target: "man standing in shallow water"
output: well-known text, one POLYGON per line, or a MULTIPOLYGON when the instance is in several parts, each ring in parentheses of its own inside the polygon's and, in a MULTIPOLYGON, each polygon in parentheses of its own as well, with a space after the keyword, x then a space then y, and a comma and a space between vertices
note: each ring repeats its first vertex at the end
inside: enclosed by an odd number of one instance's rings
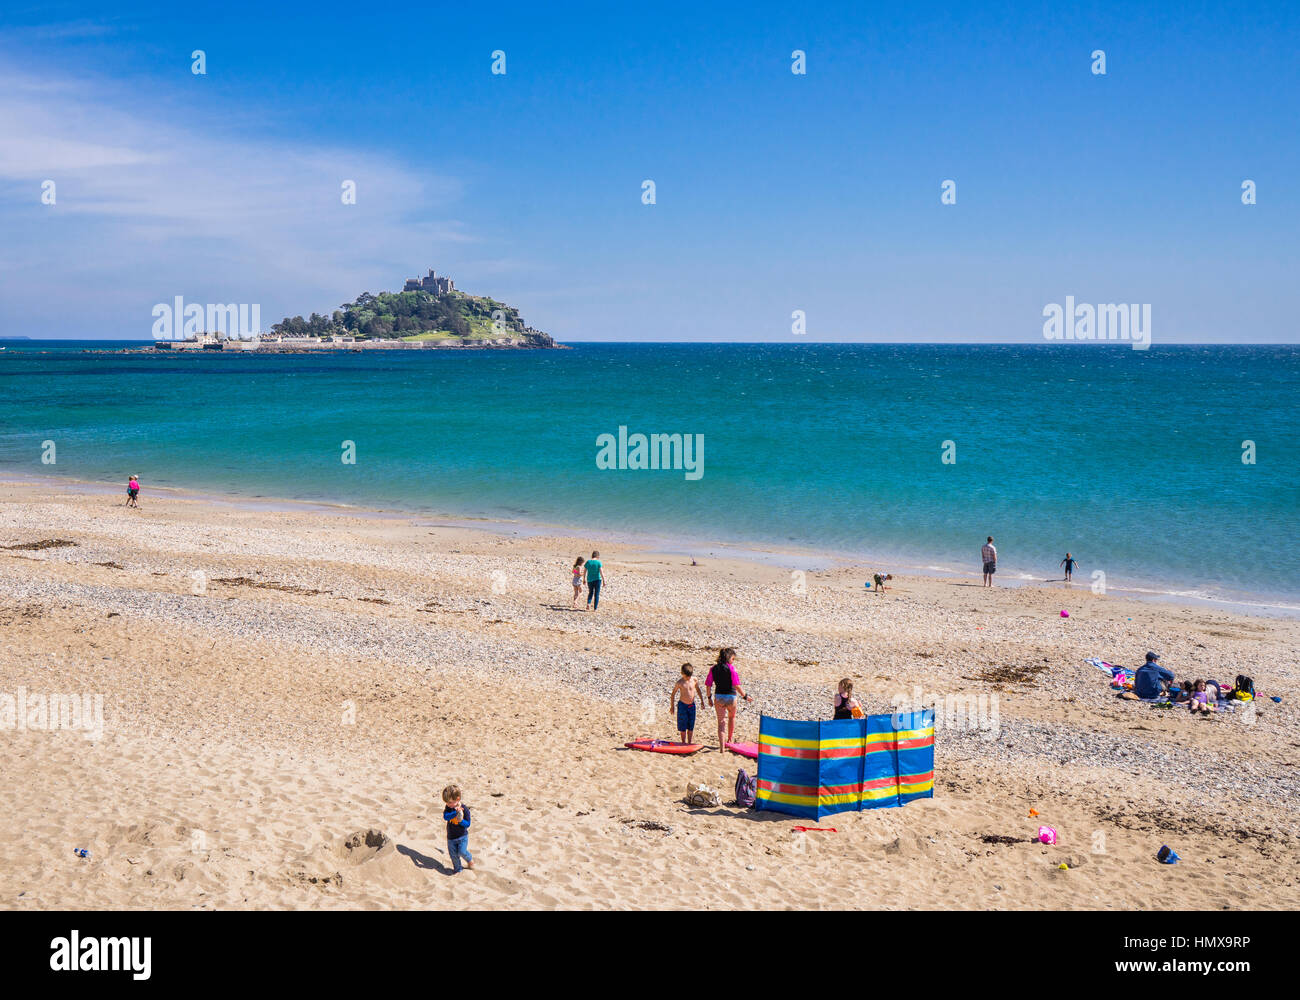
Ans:
POLYGON ((986 544, 982 548, 983 572, 983 581, 985 586, 989 587, 993 586, 993 575, 996 571, 997 552, 994 543, 993 536, 988 536, 986 544))

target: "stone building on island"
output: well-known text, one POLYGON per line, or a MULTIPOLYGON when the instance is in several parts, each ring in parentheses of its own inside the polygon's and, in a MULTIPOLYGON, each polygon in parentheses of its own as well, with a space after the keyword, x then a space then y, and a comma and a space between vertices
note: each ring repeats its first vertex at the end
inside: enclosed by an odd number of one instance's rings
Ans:
POLYGON ((404 286, 403 291, 412 291, 423 290, 429 292, 435 296, 445 295, 455 290, 454 281, 448 277, 438 277, 433 269, 429 269, 427 277, 407 279, 404 286))

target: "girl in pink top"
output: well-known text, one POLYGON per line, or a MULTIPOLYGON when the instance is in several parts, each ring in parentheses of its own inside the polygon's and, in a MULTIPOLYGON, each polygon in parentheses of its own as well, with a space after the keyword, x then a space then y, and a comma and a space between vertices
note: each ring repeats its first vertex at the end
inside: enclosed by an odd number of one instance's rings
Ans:
POLYGON ((706 680, 706 691, 711 705, 715 707, 718 725, 719 751, 724 750, 726 743, 733 742, 737 695, 748 701, 753 699, 743 691, 738 673, 734 667, 735 649, 725 648, 719 652, 717 661, 710 671, 706 680), (716 686, 716 698, 713 690, 716 686), (726 738, 723 737, 725 727, 726 738))

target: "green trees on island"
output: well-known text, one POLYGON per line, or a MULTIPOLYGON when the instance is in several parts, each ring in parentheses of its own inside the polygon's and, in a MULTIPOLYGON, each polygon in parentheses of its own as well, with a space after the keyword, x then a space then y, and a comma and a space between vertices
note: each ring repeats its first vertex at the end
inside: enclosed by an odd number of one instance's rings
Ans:
POLYGON ((363 293, 353 302, 344 304, 329 317, 314 313, 305 320, 302 316, 288 317, 272 326, 271 333, 283 336, 349 336, 366 339, 442 336, 466 339, 496 339, 501 337, 548 338, 534 331, 527 331, 517 310, 491 298, 466 295, 457 291, 438 296, 423 290, 376 294, 363 293))

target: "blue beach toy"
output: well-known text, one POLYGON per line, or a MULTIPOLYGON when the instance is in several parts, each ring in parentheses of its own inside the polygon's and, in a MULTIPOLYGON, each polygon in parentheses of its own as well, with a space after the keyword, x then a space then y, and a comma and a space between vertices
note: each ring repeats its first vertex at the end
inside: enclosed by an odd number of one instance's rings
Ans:
POLYGON ((1172 851, 1167 845, 1162 845, 1156 857, 1159 862, 1165 864, 1176 864, 1180 859, 1176 852, 1172 851))

